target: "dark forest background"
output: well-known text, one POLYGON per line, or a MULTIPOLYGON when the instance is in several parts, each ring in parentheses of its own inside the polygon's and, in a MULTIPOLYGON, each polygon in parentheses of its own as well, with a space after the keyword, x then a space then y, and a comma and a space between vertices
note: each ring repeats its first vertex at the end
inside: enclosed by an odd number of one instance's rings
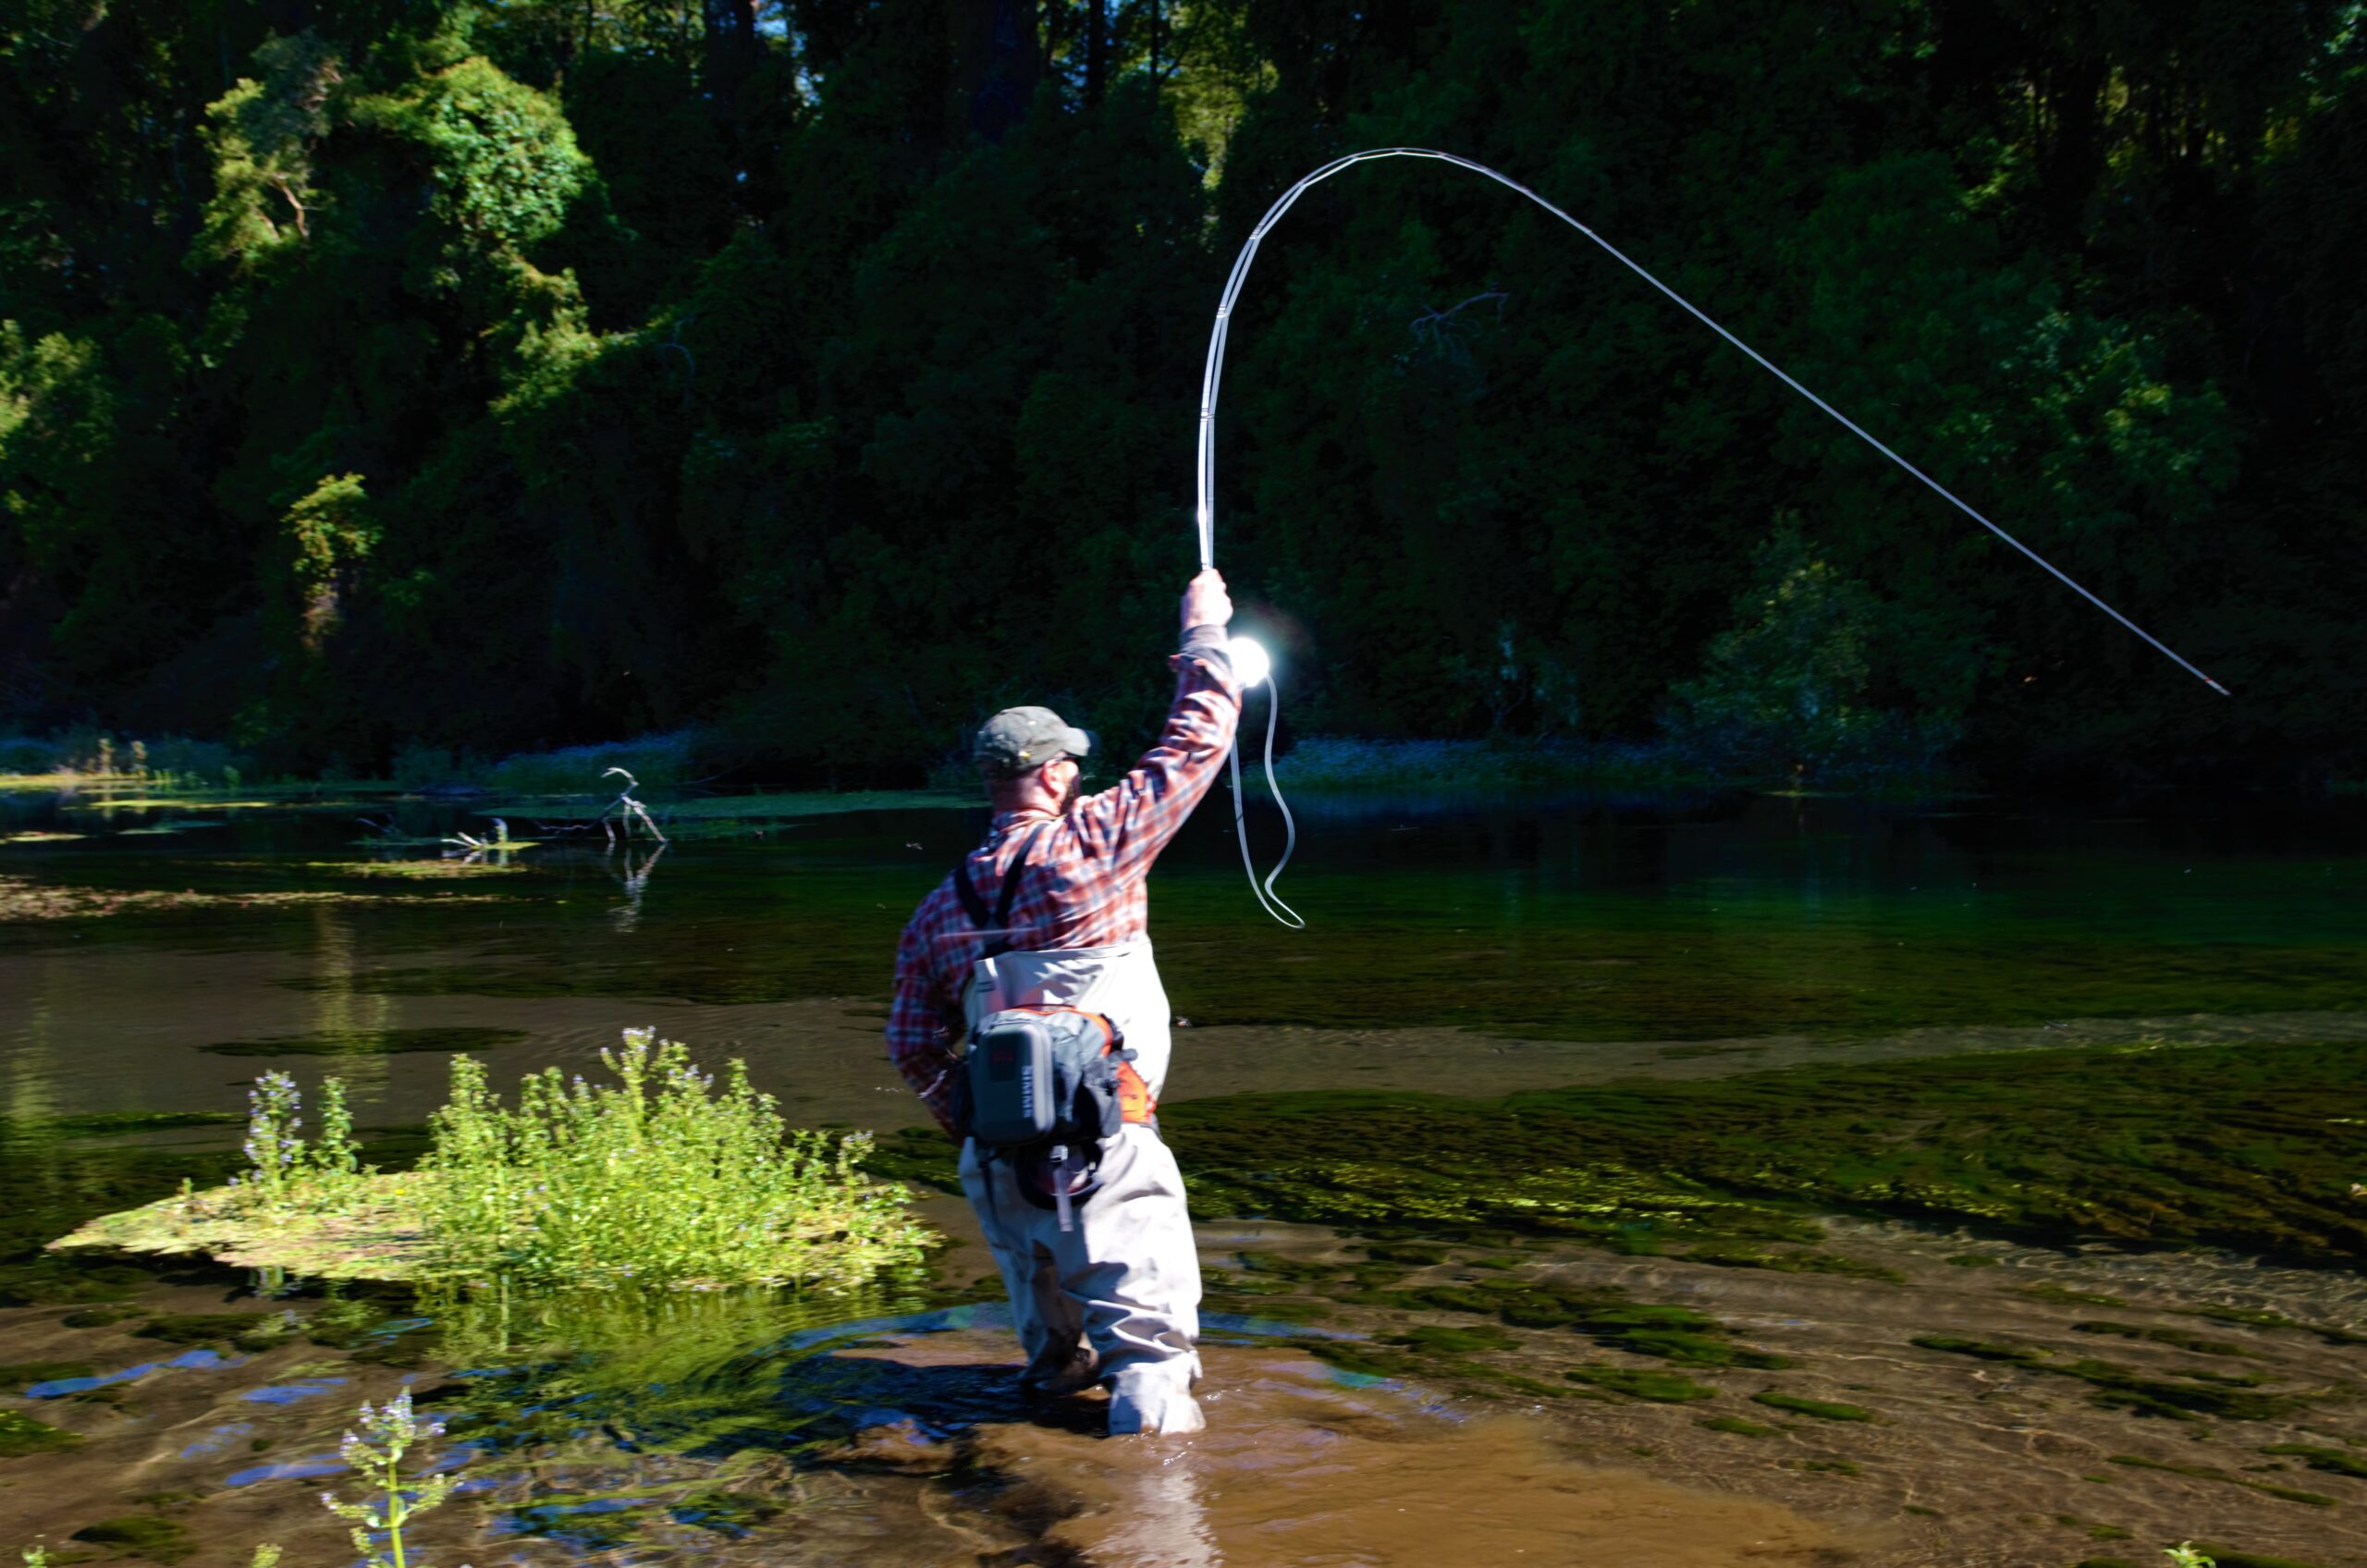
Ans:
POLYGON ((1434 165, 1380 164, 1318 188, 1267 242, 1234 331, 1223 416, 1219 560, 1285 661, 1296 729, 1367 735, 1664 739, 1711 759, 1961 759, 1995 775, 2094 766, 2292 778, 2357 764, 2367 668, 2354 606, 2366 578, 2367 45, 2357 4, 2249 0, 6 0, 0 78, 0 732, 94 723, 221 739, 280 768, 380 769, 406 747, 494 754, 698 724, 774 775, 917 778, 995 706, 1032 699, 1126 736, 1156 720, 1176 592, 1192 569, 1191 440, 1208 320, 1235 248, 1275 194, 1330 155, 1391 142, 1454 149, 1534 184, 2236 691, 2219 699, 1946 508, 1572 234, 1488 181, 1434 165))

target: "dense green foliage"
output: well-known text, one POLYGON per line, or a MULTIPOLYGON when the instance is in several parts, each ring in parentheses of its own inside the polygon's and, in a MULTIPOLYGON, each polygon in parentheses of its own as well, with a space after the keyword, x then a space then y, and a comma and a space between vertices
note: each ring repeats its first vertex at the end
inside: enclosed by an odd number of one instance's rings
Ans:
POLYGON ((622 1049, 601 1053, 616 1084, 568 1081, 556 1066, 522 1079, 516 1110, 504 1109, 472 1058, 453 1057, 451 1098, 430 1121, 435 1141, 423 1209, 430 1246, 454 1268, 561 1286, 765 1282, 846 1289, 917 1260, 926 1234, 907 1213, 903 1190, 866 1180, 858 1170, 870 1137, 788 1130, 769 1096, 754 1090, 739 1060, 718 1077, 697 1071, 682 1046, 628 1030, 622 1049))
MULTIPOLYGON (((263 1072, 251 1090, 245 1170, 222 1186, 97 1218, 53 1245, 171 1254, 209 1253, 220 1259, 325 1279, 487 1280, 560 1290, 621 1285, 701 1288, 757 1283, 846 1292, 917 1264, 928 1234, 908 1212, 906 1192, 861 1172, 871 1136, 791 1130, 735 1060, 720 1076, 700 1072, 682 1046, 628 1030, 621 1048, 600 1056, 618 1082, 597 1084, 551 1067, 521 1081, 518 1109, 504 1108, 473 1058, 453 1056, 450 1099, 429 1121, 432 1145, 416 1171, 387 1175, 362 1165, 341 1080, 325 1080, 316 1134, 304 1138, 298 1086, 287 1073, 263 1072)), ((225 1319, 200 1325, 211 1336, 225 1319)))
POLYGON ((2347 630, 2365 567, 2367 308, 2351 280, 2367 223, 2367 47, 2344 0, 1638 4, 1632 0, 28 0, 0 32, 0 729, 92 721, 230 741, 275 766, 386 767, 399 750, 485 754, 713 723, 779 772, 913 782, 992 706, 1039 699, 1126 737, 1155 717, 1172 591, 1190 567, 1187 443, 1208 313, 1237 242, 1292 178, 1348 147, 1408 141, 1458 149, 1533 182, 2239 692, 2216 699, 1853 440, 1569 232, 1489 183, 1431 165, 1365 167, 1312 193, 1269 241, 1236 328, 1224 418, 1220 554, 1246 608, 1283 646, 1302 726, 1351 734, 1671 740, 1723 770, 1843 779, 1956 748, 1990 764, 2135 757, 2311 764, 2350 753, 2367 664, 2347 630))

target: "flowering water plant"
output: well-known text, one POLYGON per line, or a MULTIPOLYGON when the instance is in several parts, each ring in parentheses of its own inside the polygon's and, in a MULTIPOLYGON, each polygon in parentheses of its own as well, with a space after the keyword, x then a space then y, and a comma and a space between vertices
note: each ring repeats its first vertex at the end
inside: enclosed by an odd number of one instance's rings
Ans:
POLYGON ((342 1084, 333 1077, 321 1086, 318 1136, 304 1141, 300 1088, 287 1073, 264 1072, 251 1089, 246 1170, 223 1188, 191 1193, 93 1221, 53 1246, 100 1245, 151 1252, 206 1251, 227 1262, 330 1278, 486 1280, 570 1289, 624 1284, 701 1287, 765 1284, 840 1291, 917 1263, 930 1235, 913 1216, 905 1189, 869 1179, 861 1169, 871 1137, 791 1130, 736 1060, 717 1074, 696 1066, 685 1047, 636 1029, 601 1058, 613 1082, 591 1082, 550 1067, 521 1081, 515 1109, 505 1106, 472 1057, 455 1055, 448 1102, 430 1119, 435 1146, 416 1171, 386 1175, 362 1165, 342 1084))

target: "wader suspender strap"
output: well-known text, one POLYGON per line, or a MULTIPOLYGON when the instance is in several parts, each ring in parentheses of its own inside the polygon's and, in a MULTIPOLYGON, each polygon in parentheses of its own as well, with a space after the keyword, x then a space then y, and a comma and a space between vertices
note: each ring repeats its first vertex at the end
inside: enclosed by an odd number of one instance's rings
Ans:
POLYGON ((966 857, 957 863, 953 870, 954 888, 972 924, 980 930, 993 932, 983 957, 992 958, 1012 949, 1012 944, 1009 939, 1010 923, 1029 852, 1044 828, 1039 826, 1023 843, 1009 873, 1003 879, 992 916, 969 878, 966 857))

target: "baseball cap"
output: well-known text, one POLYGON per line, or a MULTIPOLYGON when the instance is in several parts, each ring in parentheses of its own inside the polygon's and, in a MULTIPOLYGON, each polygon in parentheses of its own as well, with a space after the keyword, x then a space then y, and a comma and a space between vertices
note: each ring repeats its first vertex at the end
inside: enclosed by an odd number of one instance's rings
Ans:
POLYGON ((1081 758, 1091 753, 1092 739, 1086 732, 1069 726, 1055 713, 1041 706, 1021 706, 1005 709, 989 718, 975 734, 973 759, 998 778, 1015 778, 1062 756, 1081 758))

